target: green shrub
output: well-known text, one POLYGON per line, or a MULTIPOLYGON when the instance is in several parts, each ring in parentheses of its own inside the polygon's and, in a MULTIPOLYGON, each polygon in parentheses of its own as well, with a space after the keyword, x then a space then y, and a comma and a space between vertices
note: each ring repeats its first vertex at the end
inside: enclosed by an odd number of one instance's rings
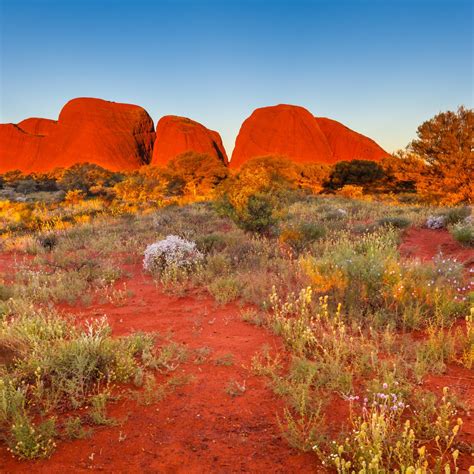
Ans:
POLYGON ((446 224, 449 225, 457 224, 463 221, 471 215, 471 208, 468 206, 464 206, 462 207, 458 207, 449 209, 444 215, 446 220, 446 224))
POLYGON ((12 297, 13 295, 13 290, 9 287, 3 284, 0 284, 0 301, 6 301, 12 297))
POLYGON ((8 441, 9 449, 12 454, 20 459, 48 458, 53 451, 56 445, 53 438, 56 434, 54 419, 47 420, 36 426, 25 416, 15 420, 11 427, 11 432, 8 441))
POLYGON ((474 246, 474 225, 468 224, 464 224, 460 223, 453 226, 450 231, 454 238, 459 242, 464 245, 470 246, 474 246))
POLYGON ((88 435, 88 431, 85 430, 82 424, 82 421, 80 417, 68 417, 64 424, 64 430, 65 434, 68 439, 83 439, 88 435))
POLYGON ((307 222, 309 223, 304 223, 299 226, 298 230, 301 234, 305 244, 310 244, 326 235, 326 229, 320 224, 313 222, 307 222))
POLYGON ((261 233, 268 233, 271 227, 275 225, 277 221, 274 216, 274 201, 273 197, 265 193, 259 193, 249 197, 245 205, 242 209, 235 209, 228 201, 220 206, 220 210, 233 219, 237 226, 246 231, 261 233))
POLYGON ((219 304, 225 304, 232 301, 236 300, 240 296, 241 290, 241 286, 239 281, 235 277, 231 276, 222 276, 222 277, 215 279, 208 287, 209 290, 219 304))
POLYGON ((202 236, 196 237, 195 242, 197 246, 198 250, 206 254, 222 251, 225 247, 226 243, 223 235, 218 233, 207 234, 202 236))
POLYGON ((400 229, 408 227, 411 223, 409 219, 401 217, 387 217, 380 219, 376 222, 382 226, 391 226, 395 228, 399 228, 400 229))

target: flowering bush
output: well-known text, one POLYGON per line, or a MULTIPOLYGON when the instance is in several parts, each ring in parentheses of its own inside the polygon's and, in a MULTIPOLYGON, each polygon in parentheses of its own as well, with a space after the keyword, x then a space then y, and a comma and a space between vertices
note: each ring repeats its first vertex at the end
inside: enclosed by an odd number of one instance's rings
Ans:
POLYGON ((169 235, 164 239, 148 246, 144 253, 143 267, 146 271, 153 272, 161 272, 169 268, 188 270, 201 260, 203 257, 202 253, 196 248, 195 242, 192 242, 175 235, 169 235))
POLYGON ((432 472, 429 468, 429 463, 435 460, 444 472, 458 472, 457 461, 460 453, 453 445, 462 425, 462 419, 455 419, 448 397, 448 389, 444 388, 442 401, 435 406, 434 441, 431 454, 425 442, 421 441, 416 420, 403 416, 409 407, 401 398, 400 392, 390 390, 388 384, 384 383, 381 391, 373 394, 373 401, 364 398, 362 407, 353 405, 359 405, 359 396, 347 397, 351 404, 351 419, 353 428, 341 442, 334 442, 330 445, 332 453, 325 456, 316 444, 313 448, 323 460, 324 464, 329 464, 336 468, 338 474, 347 474, 355 472, 367 474, 387 472, 424 473, 432 472), (354 416, 353 412, 355 408, 362 412, 360 416, 354 416))
POLYGON ((430 229, 440 229, 445 227, 446 225, 446 219, 444 216, 440 215, 441 216, 429 216, 426 222, 426 227, 430 229))

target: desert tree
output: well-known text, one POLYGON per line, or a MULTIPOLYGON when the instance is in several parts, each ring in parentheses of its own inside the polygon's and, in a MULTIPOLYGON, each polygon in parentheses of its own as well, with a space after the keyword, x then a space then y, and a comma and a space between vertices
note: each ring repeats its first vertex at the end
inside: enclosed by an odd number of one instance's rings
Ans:
POLYGON ((473 202, 474 196, 474 152, 473 148, 474 134, 474 110, 461 106, 455 111, 448 111, 440 113, 420 125, 417 130, 417 138, 408 145, 407 151, 415 154, 427 165, 417 185, 417 190, 433 200, 437 200, 444 204, 456 204, 462 202, 473 202))

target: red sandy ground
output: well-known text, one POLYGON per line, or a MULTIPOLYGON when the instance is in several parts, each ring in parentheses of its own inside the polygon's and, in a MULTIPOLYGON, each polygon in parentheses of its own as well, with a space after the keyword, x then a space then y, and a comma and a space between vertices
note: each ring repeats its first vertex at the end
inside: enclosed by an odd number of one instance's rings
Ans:
MULTIPOLYGON (((325 472, 312 454, 301 453, 291 448, 281 436, 276 417, 282 412, 283 402, 266 386, 265 379, 253 376, 249 368, 253 355, 265 344, 284 354, 281 341, 264 329, 242 322, 238 305, 217 306, 213 299, 196 292, 181 298, 163 294, 137 264, 123 266, 130 275, 125 284, 134 294, 120 307, 109 304, 86 308, 72 308, 79 321, 106 314, 116 336, 138 330, 170 333, 174 341, 182 343, 191 350, 206 346, 212 349, 209 361, 199 365, 193 363, 193 356, 175 372, 194 375, 194 381, 177 389, 162 401, 146 406, 125 396, 109 406, 108 414, 121 422, 118 426, 95 429, 92 437, 83 440, 60 442, 51 459, 23 463, 12 458, 4 447, 0 447, 0 472, 24 472, 47 473, 94 471, 121 473, 238 473, 298 473, 325 472), (232 398, 224 391, 230 380, 245 381, 246 391, 241 397, 232 398), (228 353, 234 354, 233 366, 216 366, 214 360, 228 353)), ((428 259, 437 253, 439 247, 449 248, 450 256, 473 258, 473 251, 467 251, 453 242, 446 232, 409 229, 401 249, 402 254, 416 247, 416 256, 428 259)), ((474 406, 474 381, 472 371, 451 365, 443 376, 430 376, 424 385, 438 393, 448 384, 472 410, 474 406)), ((347 416, 347 405, 341 400, 334 400, 327 421, 336 426, 347 416)), ((463 442, 474 443, 474 421, 471 414, 463 414, 463 442)), ((0 255, 0 272, 7 273, 12 261, 12 255, 0 255)), ((462 465, 466 470, 470 463, 465 455, 462 465)), ((158 375, 158 381, 162 382, 166 376, 158 375)))
POLYGON ((409 228, 404 232, 403 241, 399 249, 402 256, 412 258, 416 258, 425 261, 429 261, 435 256, 441 253, 444 257, 455 258, 467 268, 474 268, 474 250, 462 246, 452 238, 451 234, 446 230, 433 230, 425 228, 409 228))

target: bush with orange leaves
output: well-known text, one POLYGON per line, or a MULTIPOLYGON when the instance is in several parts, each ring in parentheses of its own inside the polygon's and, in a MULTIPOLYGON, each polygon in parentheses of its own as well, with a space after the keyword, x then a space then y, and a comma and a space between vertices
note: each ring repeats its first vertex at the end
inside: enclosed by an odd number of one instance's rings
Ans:
POLYGON ((345 185, 336 193, 344 197, 354 199, 361 199, 364 195, 362 186, 352 185, 345 185))
POLYGON ((408 145, 406 151, 400 151, 384 161, 385 168, 398 184, 412 185, 423 200, 430 202, 448 206, 474 202, 474 153, 472 147, 474 136, 474 111, 460 106, 456 112, 450 111, 440 113, 420 125, 417 130, 417 138, 408 145))

